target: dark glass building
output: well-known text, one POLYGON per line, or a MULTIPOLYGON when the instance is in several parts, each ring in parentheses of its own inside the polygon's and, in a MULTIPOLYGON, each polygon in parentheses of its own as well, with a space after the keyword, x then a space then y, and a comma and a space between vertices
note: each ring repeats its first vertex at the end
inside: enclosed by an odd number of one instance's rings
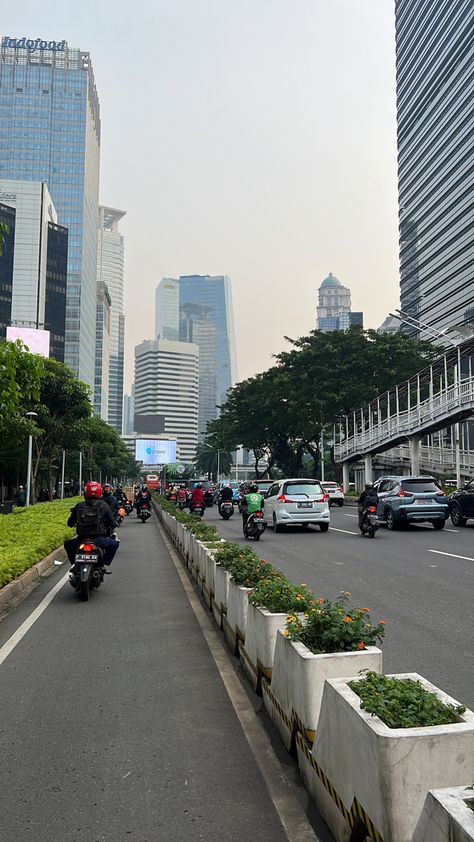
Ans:
MULTIPOLYGON (((470 0, 396 0, 397 93, 401 310, 438 330, 474 323, 472 310, 474 298, 474 3, 470 0)), ((417 335, 416 329, 404 328, 413 335, 417 335)))
POLYGON ((2 254, 0 257, 0 339, 5 339, 6 335, 6 329, 11 323, 12 294, 15 228, 15 221, 16 213, 15 209, 0 203, 0 224, 2 223, 8 227, 8 231, 3 234, 3 245, 2 254))
POLYGON ((68 229, 49 221, 48 226, 45 310, 45 329, 50 330, 50 356, 64 363, 66 316, 67 270, 68 250, 68 229))

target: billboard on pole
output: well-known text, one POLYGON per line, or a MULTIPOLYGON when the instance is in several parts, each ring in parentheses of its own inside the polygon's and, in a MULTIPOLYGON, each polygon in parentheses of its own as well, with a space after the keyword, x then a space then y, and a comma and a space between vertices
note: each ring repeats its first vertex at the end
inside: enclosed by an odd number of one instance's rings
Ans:
POLYGON ((140 461, 146 466, 152 466, 165 465, 176 461, 176 441, 160 439, 137 439, 135 443, 135 457, 136 461, 140 461))

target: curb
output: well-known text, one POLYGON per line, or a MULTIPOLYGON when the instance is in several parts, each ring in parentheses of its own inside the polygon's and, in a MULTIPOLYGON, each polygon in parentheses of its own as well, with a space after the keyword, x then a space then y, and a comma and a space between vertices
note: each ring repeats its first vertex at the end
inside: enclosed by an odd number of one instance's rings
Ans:
POLYGON ((18 604, 25 599, 33 588, 40 584, 41 579, 45 577, 54 565, 55 560, 65 557, 64 548, 61 546, 31 567, 18 577, 0 588, 0 614, 8 609, 12 603, 18 604))

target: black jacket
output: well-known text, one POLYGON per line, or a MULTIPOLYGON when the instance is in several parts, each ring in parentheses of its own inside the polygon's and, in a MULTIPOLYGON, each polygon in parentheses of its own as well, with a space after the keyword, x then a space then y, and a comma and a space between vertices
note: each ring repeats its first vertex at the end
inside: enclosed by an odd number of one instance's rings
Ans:
POLYGON ((223 487, 220 492, 219 497, 220 502, 228 501, 232 501, 233 499, 233 491, 231 487, 223 487))
POLYGON ((110 508, 113 514, 118 514, 119 505, 115 496, 111 493, 103 495, 103 500, 110 508))
MULTIPOLYGON (((108 535, 115 530, 117 524, 109 506, 103 499, 91 501, 94 506, 102 508, 102 519, 108 535)), ((84 504, 81 500, 72 510, 67 522, 68 527, 75 527, 77 523, 77 506, 84 504)), ((89 537, 93 538, 92 533, 89 537)))
POLYGON ((361 494, 358 501, 358 505, 364 508, 371 505, 377 505, 378 501, 378 496, 376 491, 372 489, 364 490, 361 494))

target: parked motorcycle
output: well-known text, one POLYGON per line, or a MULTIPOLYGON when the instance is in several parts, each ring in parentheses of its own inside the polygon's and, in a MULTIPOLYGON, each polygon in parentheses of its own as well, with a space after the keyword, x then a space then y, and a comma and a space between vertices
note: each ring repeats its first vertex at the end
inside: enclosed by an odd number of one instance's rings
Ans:
POLYGON ((374 538, 376 532, 379 528, 379 522, 375 506, 368 506, 363 510, 359 526, 362 535, 370 538, 374 538))
POLYGON ((98 589, 103 581, 105 572, 103 562, 103 553, 93 540, 86 539, 79 544, 75 554, 75 561, 73 567, 71 568, 69 581, 71 585, 80 595, 81 601, 88 601, 90 594, 93 589, 98 589))
POLYGON ((219 513, 221 517, 225 520, 229 520, 229 519, 234 513, 234 506, 232 501, 224 501, 220 503, 219 509, 219 513))
POLYGON ((144 523, 148 520, 151 515, 151 513, 150 508, 148 503, 142 503, 138 511, 138 516, 142 522, 143 523, 144 523))
POLYGON ((251 514, 247 520, 244 529, 244 534, 245 538, 249 538, 258 541, 266 528, 266 524, 263 519, 263 512, 258 511, 251 514))

